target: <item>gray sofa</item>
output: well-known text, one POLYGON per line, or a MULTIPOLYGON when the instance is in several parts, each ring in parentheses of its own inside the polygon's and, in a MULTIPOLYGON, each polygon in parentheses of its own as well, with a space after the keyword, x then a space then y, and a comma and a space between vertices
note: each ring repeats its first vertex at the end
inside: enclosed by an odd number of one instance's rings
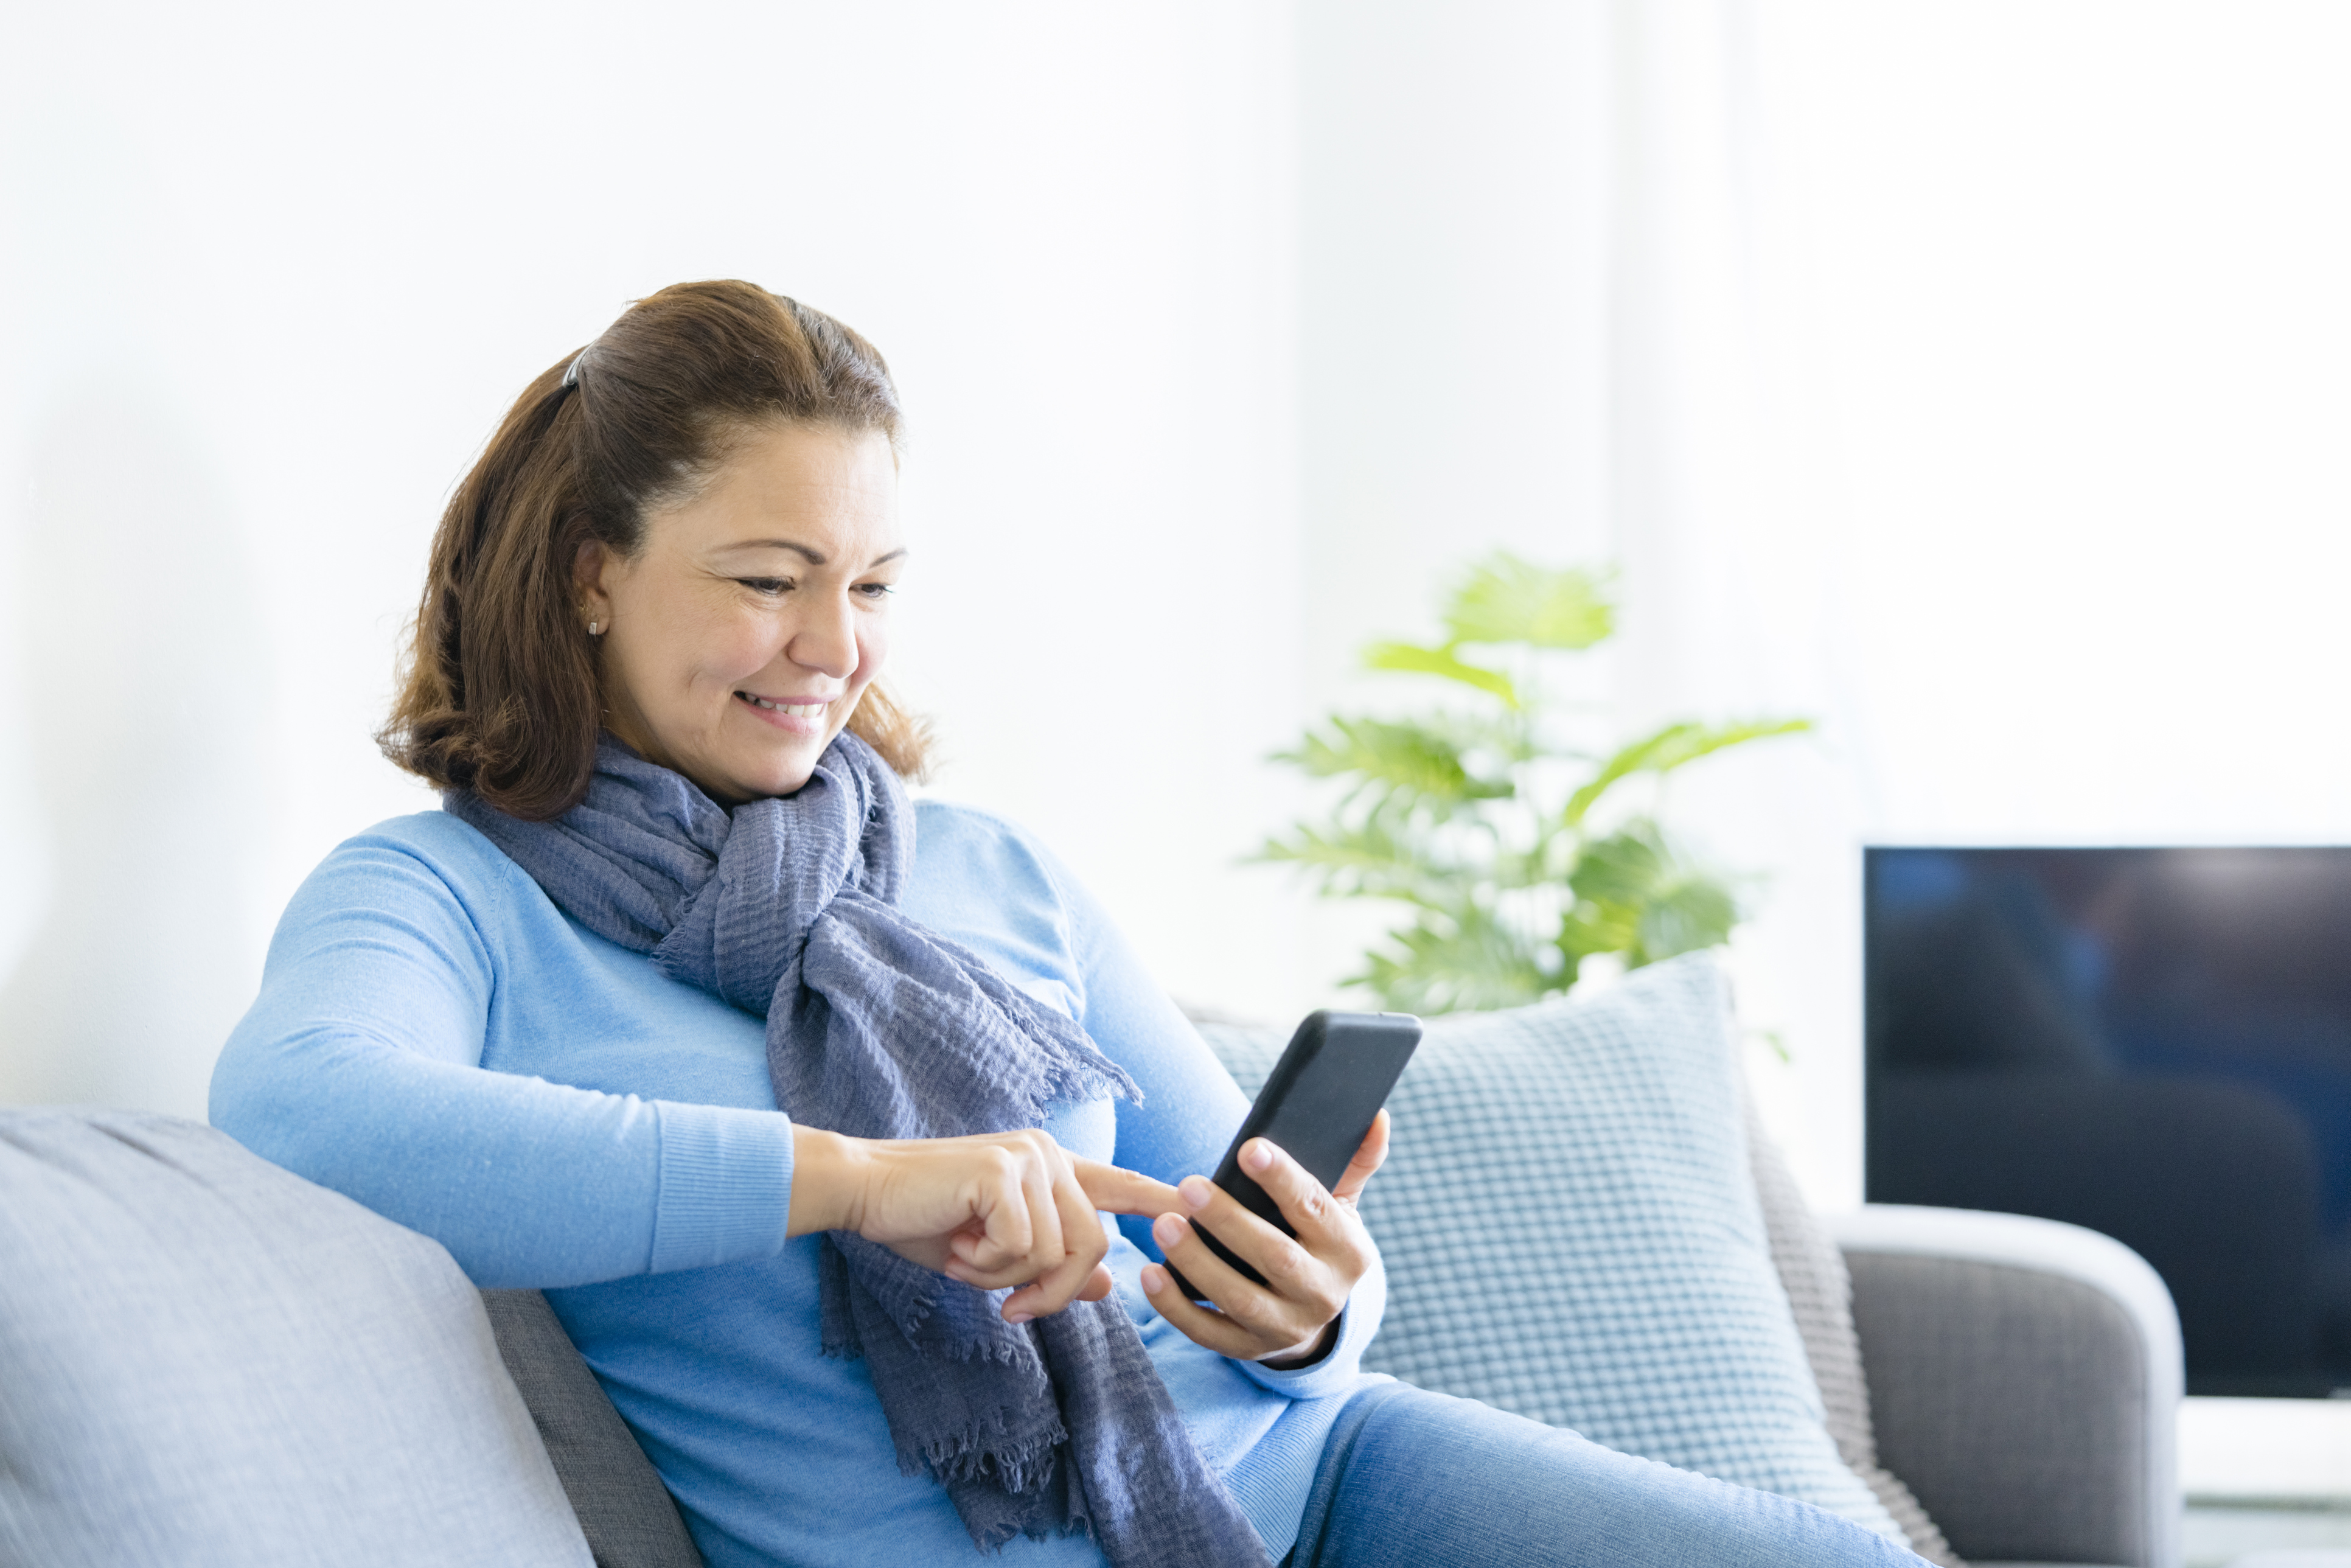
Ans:
MULTIPOLYGON (((683 1568, 699 1563, 667 1494, 537 1291, 472 1292, 445 1253, 429 1241, 261 1162, 211 1130, 158 1116, 0 1111, 0 1565, 99 1563, 599 1563, 610 1568, 683 1568)), ((1878 1458, 1913 1490, 1958 1552, 1974 1561, 2172 1567, 2178 1557, 2171 1431, 2181 1383, 2177 1322, 2153 1271, 2117 1243, 2046 1220, 1932 1209, 1872 1208, 1830 1222, 1852 1279, 1852 1312, 1866 1366, 1878 1458)))
POLYGON ((2181 1510, 2174 1448, 2184 1369, 2177 1319, 2159 1277, 2137 1255, 2104 1236, 2049 1220, 1972 1211, 1881 1206, 1823 1218, 1851 1273, 1853 1313, 1866 1370, 1879 1459, 1910 1486, 1958 1552, 1982 1568, 1997 1563, 2108 1563, 2177 1568, 2181 1510))
MULTIPOLYGON (((2120 1244, 2070 1226, 2020 1216, 1876 1206, 1829 1219, 1850 1274, 1881 1461, 1910 1485, 1959 1553, 1980 1568, 2004 1563, 2100 1564, 2176 1568, 2179 1511, 2172 1444, 2182 1376, 2177 1323, 2158 1277, 2120 1244)), ((656 1479, 536 1291, 491 1291, 486 1297, 498 1341, 602 1568, 684 1568, 697 1562, 656 1479)))

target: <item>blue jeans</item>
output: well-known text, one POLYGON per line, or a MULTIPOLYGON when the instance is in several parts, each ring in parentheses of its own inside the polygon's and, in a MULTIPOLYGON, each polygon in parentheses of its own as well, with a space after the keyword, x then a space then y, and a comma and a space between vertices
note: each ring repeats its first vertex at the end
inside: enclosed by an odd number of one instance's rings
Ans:
POLYGON ((1476 1564, 1479 1568, 1769 1568, 1917 1567, 1923 1560, 1860 1526, 1807 1504, 1722 1482, 1604 1448, 1576 1435, 1467 1400, 1387 1382, 1352 1396, 1325 1447, 1288 1568, 1418 1568, 1432 1564, 1476 1564))

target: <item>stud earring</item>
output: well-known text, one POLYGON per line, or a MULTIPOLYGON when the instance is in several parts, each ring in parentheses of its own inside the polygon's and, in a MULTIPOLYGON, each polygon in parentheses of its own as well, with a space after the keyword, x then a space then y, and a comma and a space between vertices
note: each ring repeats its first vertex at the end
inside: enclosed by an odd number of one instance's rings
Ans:
POLYGON ((589 622, 588 629, 590 637, 600 635, 602 630, 601 622, 592 621, 589 622))

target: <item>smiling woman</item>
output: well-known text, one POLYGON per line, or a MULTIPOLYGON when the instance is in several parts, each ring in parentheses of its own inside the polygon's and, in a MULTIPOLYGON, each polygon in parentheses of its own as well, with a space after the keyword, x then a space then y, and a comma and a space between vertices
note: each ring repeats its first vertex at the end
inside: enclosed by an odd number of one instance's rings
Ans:
POLYGON ((607 728, 646 758, 694 778, 726 804, 790 793, 808 782, 820 756, 854 715, 888 651, 888 601, 905 552, 897 529, 895 455, 883 434, 784 423, 743 432, 719 474, 682 503, 652 510, 637 553, 624 556, 598 538, 581 544, 574 571, 590 634, 600 636, 607 728))
POLYGON ((1329 1189, 1262 1137, 1240 1159, 1294 1228, 1285 1235, 1206 1179, 1246 1111, 1240 1093, 1095 905, 1033 838, 989 816, 905 793, 921 735, 880 696, 898 538, 895 396, 879 354, 836 321, 744 283, 664 289, 529 386, 444 514, 387 750, 443 789, 443 809, 386 822, 335 849, 286 911, 257 999, 218 1060, 212 1119, 256 1151, 443 1243, 479 1285, 538 1288, 653 1463, 713 1566, 958 1562, 988 1551, 1057 1568, 1262 1568, 1288 1554, 1331 1568, 1442 1562, 1871 1565, 1914 1561, 1878 1537, 1799 1503, 1653 1466, 1504 1413, 1360 1374, 1384 1296, 1378 1257, 1354 1204, 1386 1152, 1383 1120, 1329 1189), (1257 1272, 1209 1252, 1196 1220, 1257 1272))
POLYGON ((905 778, 922 773, 925 730, 872 683, 886 651, 884 605, 904 553, 896 518, 896 446, 903 419, 883 356, 858 334, 824 314, 744 282, 675 285, 637 303, 590 345, 544 371, 526 389, 448 506, 434 540, 408 671, 381 742, 393 761, 446 789, 465 789, 525 821, 559 817, 585 795, 602 730, 739 800, 797 789, 833 736, 850 728, 905 778))

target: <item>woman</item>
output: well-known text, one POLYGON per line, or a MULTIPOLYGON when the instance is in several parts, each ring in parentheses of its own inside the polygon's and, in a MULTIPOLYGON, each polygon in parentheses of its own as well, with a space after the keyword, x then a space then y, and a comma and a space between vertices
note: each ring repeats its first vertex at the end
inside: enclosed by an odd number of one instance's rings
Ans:
POLYGON ((1244 1156, 1297 1227, 1293 1242, 1203 1179, 1245 1107, 1238 1092, 1070 877, 1021 831, 976 812, 905 799, 923 737, 877 685, 904 550, 894 512, 900 411, 881 356, 840 323, 748 284, 664 289, 524 392, 442 521, 387 753, 444 790, 444 810, 391 821, 338 848, 297 894, 274 941, 261 995, 215 1071, 212 1118, 258 1152, 442 1241, 480 1285, 540 1287, 656 1465, 711 1563, 956 1562, 984 1547, 1028 1561, 1079 1563, 1885 1563, 1914 1561, 1872 1534, 1807 1507, 1609 1453, 1568 1434, 1357 1372, 1381 1307, 1378 1258, 1352 1206, 1384 1153, 1384 1120, 1332 1193, 1260 1140, 1244 1156), (1253 1285, 1204 1249, 1196 1219, 1266 1275, 1253 1285), (1162 1256, 1213 1298, 1201 1307, 1171 1288, 1162 1256))

